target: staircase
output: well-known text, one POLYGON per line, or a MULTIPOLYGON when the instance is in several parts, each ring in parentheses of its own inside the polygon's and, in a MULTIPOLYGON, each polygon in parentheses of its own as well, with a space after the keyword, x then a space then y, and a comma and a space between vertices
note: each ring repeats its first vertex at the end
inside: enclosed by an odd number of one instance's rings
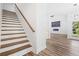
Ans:
POLYGON ((31 55, 29 56, 33 55, 32 48, 32 47, 28 39, 27 40, 27 35, 26 35, 24 30, 20 21, 17 17, 16 13, 14 12, 9 11, 5 10, 1 11, 3 12, 2 17, 1 30, 1 43, 0 52, 0 56, 20 56, 31 55))

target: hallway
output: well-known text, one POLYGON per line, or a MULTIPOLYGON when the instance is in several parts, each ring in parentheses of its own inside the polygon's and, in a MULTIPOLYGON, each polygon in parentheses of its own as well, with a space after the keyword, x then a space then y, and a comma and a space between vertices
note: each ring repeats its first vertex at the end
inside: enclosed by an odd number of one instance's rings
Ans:
POLYGON ((1 43, 0 56, 34 56, 32 55, 37 56, 37 55, 40 56, 79 56, 79 40, 78 42, 79 38, 79 6, 78 4, 68 3, 69 4, 63 3, 53 3, 49 4, 47 3, 43 4, 43 3, 38 4, 34 3, 33 4, 29 3, 30 4, 24 3, 26 4, 22 3, 9 3, 11 4, 7 3, 3 3, 1 7, 1 17, 0 15, 1 20, 0 25, 1 23, 1 33, 0 31, 1 37, 1 43), (71 40, 73 39, 78 39, 76 40, 71 40))
POLYGON ((70 40, 65 37, 67 36, 63 36, 59 34, 60 35, 56 35, 53 37, 52 35, 50 40, 49 38, 47 41, 47 48, 39 53, 39 55, 44 56, 79 56, 79 41, 75 40, 70 40), (55 38, 55 36, 56 36, 56 37, 55 38))

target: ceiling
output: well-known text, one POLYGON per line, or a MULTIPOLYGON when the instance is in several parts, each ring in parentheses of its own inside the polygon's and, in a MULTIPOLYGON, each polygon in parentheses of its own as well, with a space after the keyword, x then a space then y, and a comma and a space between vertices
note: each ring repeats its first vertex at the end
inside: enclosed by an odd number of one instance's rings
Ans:
POLYGON ((53 15, 57 14, 55 15, 60 14, 58 15, 62 14, 60 15, 65 15, 70 13, 77 9, 78 11, 79 9, 79 5, 75 6, 74 7, 72 3, 50 3, 48 4, 47 5, 48 13, 53 15))

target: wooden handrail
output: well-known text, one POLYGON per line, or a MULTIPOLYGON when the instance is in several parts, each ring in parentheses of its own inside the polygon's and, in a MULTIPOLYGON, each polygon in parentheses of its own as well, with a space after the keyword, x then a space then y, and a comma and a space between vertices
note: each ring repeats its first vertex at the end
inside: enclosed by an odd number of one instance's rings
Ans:
POLYGON ((18 7, 16 3, 15 5, 16 7, 24 19, 32 31, 32 32, 36 32, 35 31, 27 20, 21 11, 18 7))

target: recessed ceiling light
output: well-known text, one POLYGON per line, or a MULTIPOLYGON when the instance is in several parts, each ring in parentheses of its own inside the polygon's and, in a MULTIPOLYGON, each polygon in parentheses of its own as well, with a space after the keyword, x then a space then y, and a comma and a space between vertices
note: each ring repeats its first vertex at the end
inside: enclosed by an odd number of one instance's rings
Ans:
POLYGON ((74 4, 73 5, 73 6, 77 6, 77 3, 76 3, 74 4))
POLYGON ((54 17, 54 15, 49 16, 52 17, 54 17))

